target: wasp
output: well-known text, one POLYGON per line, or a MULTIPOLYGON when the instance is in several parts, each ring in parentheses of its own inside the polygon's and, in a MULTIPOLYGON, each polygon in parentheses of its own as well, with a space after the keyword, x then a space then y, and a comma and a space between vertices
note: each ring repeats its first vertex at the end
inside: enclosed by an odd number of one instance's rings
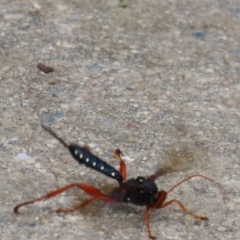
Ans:
POLYGON ((21 207, 54 197, 72 188, 76 187, 88 194, 88 195, 92 196, 78 205, 70 209, 59 209, 55 212, 60 213, 60 212, 67 213, 75 211, 84 207, 96 200, 100 200, 104 202, 113 203, 129 203, 140 206, 146 206, 146 209, 144 213, 146 228, 147 226, 148 235, 150 239, 155 239, 150 230, 150 220, 149 215, 152 210, 164 208, 176 202, 180 208, 186 213, 197 219, 204 220, 208 220, 207 216, 200 216, 187 209, 182 202, 176 199, 167 200, 168 194, 181 184, 193 178, 198 177, 203 178, 211 182, 215 183, 215 181, 208 177, 198 174, 192 175, 175 184, 169 191, 159 190, 155 182, 159 174, 157 173, 147 177, 138 176, 137 178, 133 178, 127 179, 127 174, 126 165, 122 157, 122 152, 117 148, 112 156, 119 161, 119 171, 101 159, 97 155, 92 154, 88 146, 80 146, 76 144, 68 144, 61 138, 50 128, 42 125, 42 128, 60 142, 64 147, 68 149, 73 158, 80 164, 82 164, 111 178, 116 180, 118 183, 118 187, 114 188, 109 194, 105 194, 95 187, 84 183, 73 183, 49 192, 43 196, 21 203, 14 207, 14 213, 18 213, 20 207, 21 207))

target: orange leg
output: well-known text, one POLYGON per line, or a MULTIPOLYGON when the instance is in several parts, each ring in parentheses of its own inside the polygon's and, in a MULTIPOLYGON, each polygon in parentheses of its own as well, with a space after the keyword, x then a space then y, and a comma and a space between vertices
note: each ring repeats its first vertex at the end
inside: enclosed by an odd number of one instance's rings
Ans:
POLYGON ((120 161, 120 168, 119 170, 122 176, 123 176, 123 180, 126 181, 126 166, 124 161, 121 157, 122 153, 121 153, 120 149, 116 149, 113 155, 113 157, 120 161))
POLYGON ((55 190, 51 191, 45 195, 38 198, 36 198, 32 200, 24 202, 14 207, 14 212, 17 213, 18 213, 18 209, 23 206, 35 203, 36 202, 51 198, 66 191, 71 188, 76 187, 80 188, 82 190, 88 194, 93 196, 94 198, 88 199, 89 203, 87 203, 87 201, 84 202, 80 205, 78 206, 80 209, 83 203, 84 206, 88 204, 96 198, 106 202, 116 202, 116 200, 108 196, 101 193, 101 191, 94 187, 89 185, 78 183, 74 183, 69 185, 68 185, 55 190))
POLYGON ((156 237, 151 234, 150 226, 150 222, 149 215, 150 209, 148 206, 144 213, 146 228, 147 226, 148 235, 150 239, 156 239, 156 237))
POLYGON ((182 203, 182 202, 176 199, 172 199, 172 200, 166 202, 162 204, 159 208, 164 208, 175 202, 176 202, 183 211, 192 216, 198 219, 203 220, 207 220, 209 219, 205 216, 200 216, 195 214, 186 208, 182 203))

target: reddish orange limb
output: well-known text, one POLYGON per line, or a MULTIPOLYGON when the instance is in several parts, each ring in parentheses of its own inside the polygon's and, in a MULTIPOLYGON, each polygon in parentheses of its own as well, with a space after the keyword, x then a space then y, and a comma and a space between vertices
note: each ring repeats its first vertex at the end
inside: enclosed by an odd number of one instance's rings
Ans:
POLYGON ((120 168, 119 170, 122 176, 123 176, 123 180, 126 181, 127 176, 126 171, 126 166, 124 161, 121 157, 122 153, 121 153, 120 149, 116 149, 113 155, 113 157, 120 161, 120 168))
POLYGON ((148 235, 150 239, 156 239, 156 237, 151 234, 150 226, 150 222, 149 215, 150 209, 148 206, 144 213, 146 228, 147 226, 148 235))
MULTIPOLYGON (((33 199, 34 200, 27 201, 18 205, 14 207, 14 212, 17 213, 18 213, 18 209, 23 206, 35 203, 36 202, 51 198, 66 191, 71 188, 76 187, 80 188, 82 190, 90 195, 91 195, 95 198, 92 198, 92 201, 96 198, 101 200, 105 202, 116 202, 116 200, 108 196, 101 193, 101 191, 94 187, 89 185, 78 183, 75 183, 68 185, 55 190, 51 191, 45 195, 41 197, 33 199)), ((81 208, 82 205, 81 204, 77 207, 81 208)), ((82 203, 83 205, 86 201, 82 203)), ((89 204, 91 201, 88 203, 89 204)), ((85 205, 87 205, 86 203, 85 205)))
POLYGON ((209 219, 205 216, 200 216, 195 214, 189 210, 184 206, 182 202, 176 199, 172 199, 172 200, 166 202, 162 204, 163 205, 159 208, 164 208, 175 202, 176 202, 183 211, 192 216, 195 218, 202 220, 207 220, 209 219))

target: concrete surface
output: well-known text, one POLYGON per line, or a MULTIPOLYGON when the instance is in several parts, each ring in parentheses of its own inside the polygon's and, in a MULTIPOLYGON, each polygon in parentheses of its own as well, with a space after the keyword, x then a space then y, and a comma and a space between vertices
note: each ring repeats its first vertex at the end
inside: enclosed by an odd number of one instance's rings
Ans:
POLYGON ((240 116, 240 77, 239 73, 240 47, 240 4, 239 0, 223 1, 193 1, 129 0, 123 9, 117 1, 110 0, 20 1, 0 0, 0 183, 1 204, 0 209, 0 229, 1 239, 83 239, 148 239, 143 216, 144 208, 121 204, 110 205, 96 202, 81 211, 66 215, 53 212, 60 207, 70 207, 86 199, 86 195, 76 189, 71 190, 53 199, 22 208, 19 215, 13 214, 13 207, 21 202, 40 196, 48 191, 73 182, 84 182, 109 191, 116 186, 116 182, 77 164, 60 144, 41 129, 41 121, 52 128, 68 142, 86 143, 103 159, 117 167, 117 162, 112 157, 113 150, 119 147, 125 155, 129 177, 146 176, 161 168, 165 174, 157 180, 158 188, 167 190, 186 176, 197 173, 209 176, 224 187, 225 195, 216 185, 202 179, 196 178, 178 187, 168 198, 178 198, 195 213, 208 216, 210 221, 202 223, 185 214, 175 205, 151 213, 151 232, 159 239, 206 239, 240 239, 240 203, 240 161, 239 136, 240 116), (45 74, 36 67, 39 62, 55 68, 53 73, 45 74))

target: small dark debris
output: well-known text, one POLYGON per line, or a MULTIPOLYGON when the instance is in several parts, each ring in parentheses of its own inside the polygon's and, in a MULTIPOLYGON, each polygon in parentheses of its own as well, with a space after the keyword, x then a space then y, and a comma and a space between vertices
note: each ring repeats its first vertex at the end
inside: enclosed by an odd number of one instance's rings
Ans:
POLYGON ((37 226, 37 224, 35 223, 31 223, 27 225, 32 228, 37 226))
POLYGON ((23 143, 17 140, 12 140, 14 141, 9 141, 8 144, 14 146, 21 146, 22 144, 23 143))
POLYGON ((51 67, 49 67, 41 63, 38 63, 37 65, 38 69, 47 74, 48 73, 52 72, 55 70, 51 67))
POLYGON ((200 32, 196 32, 192 34, 194 37, 200 40, 204 40, 205 38, 209 33, 208 31, 198 31, 200 32))
POLYGON ((91 64, 93 65, 87 65, 87 69, 93 72, 101 72, 104 68, 105 67, 95 64, 91 64))
POLYGON ((126 90, 131 91, 135 90, 131 87, 126 87, 126 90))

